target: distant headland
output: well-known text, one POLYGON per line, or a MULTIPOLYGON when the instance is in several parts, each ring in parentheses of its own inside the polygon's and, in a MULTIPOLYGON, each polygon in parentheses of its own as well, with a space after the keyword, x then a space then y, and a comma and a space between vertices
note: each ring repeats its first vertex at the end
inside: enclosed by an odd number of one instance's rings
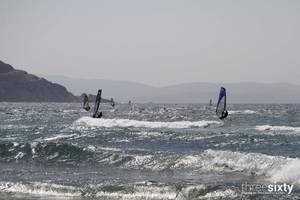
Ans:
POLYGON ((0 62, 0 101, 17 102, 69 102, 78 101, 78 97, 75 96, 71 93, 63 86, 49 81, 43 78, 27 73, 26 71, 14 69, 12 66, 1 61, 0 62))

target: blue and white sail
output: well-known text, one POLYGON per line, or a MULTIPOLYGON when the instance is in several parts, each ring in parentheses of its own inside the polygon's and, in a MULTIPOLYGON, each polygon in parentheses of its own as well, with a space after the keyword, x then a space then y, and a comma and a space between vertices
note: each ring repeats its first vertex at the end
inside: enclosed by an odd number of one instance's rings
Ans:
POLYGON ((221 119, 223 119, 227 117, 228 113, 226 109, 226 89, 223 87, 221 87, 219 95, 218 104, 217 102, 216 112, 217 116, 221 119))

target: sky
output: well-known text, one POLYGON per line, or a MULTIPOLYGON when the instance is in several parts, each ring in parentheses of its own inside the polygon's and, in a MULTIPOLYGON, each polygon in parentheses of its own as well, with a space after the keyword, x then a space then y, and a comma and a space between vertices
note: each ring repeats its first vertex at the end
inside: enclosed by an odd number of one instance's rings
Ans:
POLYGON ((111 0, 104 1, 100 0, 46 0, 42 1, 36 0, 0 0, 0 60, 34 74, 60 75, 92 79, 124 80, 135 81, 156 86, 162 86, 187 82, 284 82, 300 84, 300 0, 245 0, 241 1, 229 0, 111 0))

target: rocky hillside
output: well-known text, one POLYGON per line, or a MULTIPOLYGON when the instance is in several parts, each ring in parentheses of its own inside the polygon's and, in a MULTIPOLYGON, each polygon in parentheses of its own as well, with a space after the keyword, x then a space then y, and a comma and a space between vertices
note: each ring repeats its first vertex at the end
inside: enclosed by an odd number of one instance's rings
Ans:
POLYGON ((0 61, 0 101, 25 102, 66 102, 79 101, 72 93, 68 92, 66 88, 58 84, 50 82, 47 80, 28 73, 25 71, 15 69, 10 65, 0 61))

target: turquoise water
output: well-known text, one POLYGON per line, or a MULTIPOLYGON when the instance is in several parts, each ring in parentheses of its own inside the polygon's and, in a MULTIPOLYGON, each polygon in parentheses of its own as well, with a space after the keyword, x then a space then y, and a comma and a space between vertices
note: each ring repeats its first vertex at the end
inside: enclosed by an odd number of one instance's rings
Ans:
POLYGON ((166 199, 298 199, 300 182, 300 113, 300 105, 229 105, 229 117, 222 122, 215 116, 214 108, 205 105, 187 104, 137 104, 133 105, 119 104, 114 110, 108 105, 102 105, 104 118, 100 119, 89 118, 90 114, 81 109, 81 104, 37 103, 0 103, 0 199, 166 199), (255 185, 286 184, 294 185, 291 194, 265 191, 246 193, 241 186, 246 183, 255 185))

